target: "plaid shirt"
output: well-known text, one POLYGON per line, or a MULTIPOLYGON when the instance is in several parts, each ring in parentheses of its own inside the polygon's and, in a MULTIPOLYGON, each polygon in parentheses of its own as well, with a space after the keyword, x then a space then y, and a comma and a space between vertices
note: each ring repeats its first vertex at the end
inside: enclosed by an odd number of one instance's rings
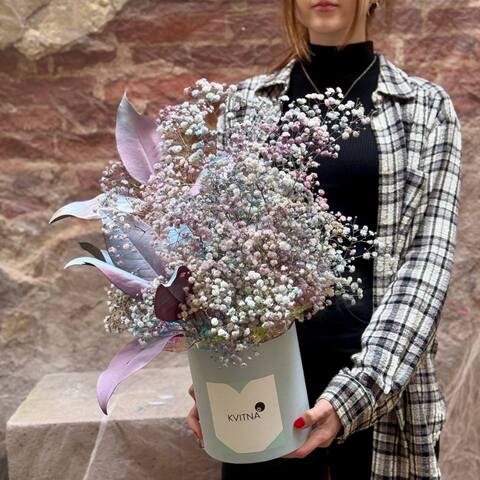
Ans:
MULTIPOLYGON (((449 96, 441 86, 420 77, 409 75, 377 51, 380 63, 378 86, 371 96, 377 111, 370 124, 377 141, 379 159, 379 203, 377 237, 385 243, 387 249, 374 259, 373 299, 375 310, 363 334, 361 351, 352 356, 353 368, 343 368, 332 380, 320 397, 331 402, 339 416, 343 427, 337 439, 340 444, 353 432, 372 426, 374 430, 372 480, 390 479, 401 480, 439 479, 441 475, 434 448, 445 422, 446 402, 437 382, 434 363, 437 346, 436 332, 441 311, 445 301, 454 259, 459 201, 462 144, 459 120, 449 96)), ((260 95, 272 100, 271 105, 281 114, 278 97, 286 93, 294 59, 274 74, 261 74, 244 79, 236 84, 238 93, 246 102, 246 106, 236 113, 232 121, 247 118, 255 112, 248 107, 248 100, 260 95)), ((218 128, 227 128, 231 120, 221 116, 218 128)))

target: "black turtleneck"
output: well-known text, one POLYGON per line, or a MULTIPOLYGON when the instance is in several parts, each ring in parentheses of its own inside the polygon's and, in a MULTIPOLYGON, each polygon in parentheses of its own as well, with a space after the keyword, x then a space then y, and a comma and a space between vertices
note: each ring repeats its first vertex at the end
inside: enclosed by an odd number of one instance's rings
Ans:
MULTIPOLYGON (((344 94, 354 81, 370 64, 375 58, 373 40, 347 44, 342 50, 336 46, 316 44, 309 42, 308 47, 312 56, 310 62, 304 61, 304 65, 308 73, 321 92, 328 87, 341 87, 344 94)), ((367 73, 356 85, 346 98, 355 100, 358 96, 366 108, 372 102, 367 90, 372 92, 376 87, 379 70, 378 59, 367 73)), ((294 65, 291 76, 290 91, 296 97, 315 91, 307 79, 298 61, 294 65)))
MULTIPOLYGON (((357 300, 356 305, 350 305, 348 301, 335 297, 332 305, 317 313, 315 317, 302 323, 296 322, 310 401, 314 402, 334 375, 344 366, 350 366, 350 356, 360 350, 360 338, 372 315, 373 258, 369 259, 358 258, 354 262, 357 271, 347 274, 362 278, 363 298, 357 300)), ((331 211, 340 211, 347 216, 357 217, 355 222, 361 227, 366 224, 374 232, 377 228, 378 200, 378 155, 376 141, 370 126, 362 127, 359 137, 338 141, 340 148, 338 159, 324 157, 317 159, 320 164, 316 169, 320 186, 324 191, 331 211)), ((344 95, 353 82, 369 65, 375 57, 373 41, 346 44, 345 49, 339 49, 335 46, 308 43, 312 54, 310 63, 304 63, 305 68, 321 93, 328 87, 341 87, 344 95)), ((357 82, 344 101, 360 99, 367 114, 373 107, 371 96, 377 85, 379 70, 378 57, 370 70, 357 82)), ((289 87, 286 93, 291 100, 316 91, 306 77, 297 59, 292 69, 289 87)), ((357 256, 366 247, 358 249, 357 256)), ((288 102, 283 104, 285 110, 288 102)))

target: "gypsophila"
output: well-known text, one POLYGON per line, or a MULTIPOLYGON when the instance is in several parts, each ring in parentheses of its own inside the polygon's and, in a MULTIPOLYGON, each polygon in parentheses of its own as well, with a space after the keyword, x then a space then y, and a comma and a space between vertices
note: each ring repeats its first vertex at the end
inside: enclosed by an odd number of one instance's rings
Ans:
MULTIPOLYGON (((108 294, 108 314, 104 320, 105 328, 112 333, 127 332, 145 343, 151 338, 173 333, 184 334, 187 347, 199 342, 208 347, 222 364, 247 364, 258 344, 285 332, 293 320, 308 321, 315 313, 328 307, 336 295, 353 304, 364 296, 360 279, 354 277, 354 259, 376 257, 380 245, 373 231, 338 212, 332 212, 314 170, 323 161, 335 161, 339 151, 338 139, 355 139, 370 121, 362 106, 351 101, 339 104, 343 96, 340 89, 327 89, 324 94, 309 94, 292 102, 285 94, 279 100, 288 104, 288 110, 279 118, 268 102, 260 98, 249 100, 248 107, 256 111, 248 120, 236 121, 235 112, 247 106, 236 94, 236 87, 201 79, 184 90, 186 101, 161 108, 150 135, 157 143, 146 154, 148 158, 110 162, 100 180, 102 194, 99 200, 107 249, 95 255, 131 275, 123 289, 111 284, 108 294), (189 269, 188 286, 175 290, 176 271, 184 266, 189 269), (219 115, 232 121, 227 129, 217 129, 219 115), (158 312, 171 312, 176 308, 173 317, 159 319, 158 312), (319 101, 329 107, 328 115, 322 116, 319 101)), ((148 130, 150 123, 142 116, 142 128, 148 130)))

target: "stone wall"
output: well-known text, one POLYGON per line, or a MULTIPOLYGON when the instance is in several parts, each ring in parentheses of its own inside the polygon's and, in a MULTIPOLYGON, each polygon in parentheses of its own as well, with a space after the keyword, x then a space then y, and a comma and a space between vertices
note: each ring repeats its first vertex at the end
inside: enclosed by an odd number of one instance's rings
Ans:
MULTIPOLYGON (((219 81, 235 81, 263 70, 283 51, 277 22, 278 2, 245 0, 168 1, 164 0, 0 0, 0 231, 2 236, 0 266, 0 472, 5 472, 4 423, 39 378, 48 373, 101 369, 126 339, 107 336, 102 329, 105 283, 101 275, 79 269, 63 270, 63 265, 81 252, 77 241, 101 242, 98 224, 69 219, 49 227, 48 219, 58 207, 70 201, 92 198, 98 191, 97 184, 103 165, 116 154, 113 134, 116 107, 125 88, 134 104, 153 116, 160 106, 181 99, 182 88, 202 76, 219 81)), ((474 136, 479 116, 480 1, 396 0, 394 13, 388 22, 379 11, 378 21, 372 33, 376 46, 406 71, 439 83, 451 94, 462 123, 464 149, 461 217, 455 269, 440 328, 439 376, 449 405, 449 419, 442 441, 442 461, 446 479, 474 480, 480 478, 480 388, 474 376, 480 366, 480 339, 476 309, 480 297, 478 239, 479 227, 477 175, 479 139, 474 136)), ((185 364, 185 356, 166 353, 151 366, 185 364)))

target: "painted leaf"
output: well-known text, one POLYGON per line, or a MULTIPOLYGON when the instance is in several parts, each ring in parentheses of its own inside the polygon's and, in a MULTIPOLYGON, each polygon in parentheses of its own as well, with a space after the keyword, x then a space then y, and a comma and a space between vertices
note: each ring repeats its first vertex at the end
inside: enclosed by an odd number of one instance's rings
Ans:
MULTIPOLYGON (((201 170, 194 183, 188 192, 188 195, 195 196, 199 194, 201 190, 201 184, 202 180, 209 172, 210 169, 214 174, 214 169, 215 163, 219 160, 225 160, 227 157, 224 155, 219 155, 210 160, 208 164, 201 170)), ((230 170, 233 166, 231 163, 230 166, 226 168, 226 171, 230 170)))
MULTIPOLYGON (((59 220, 70 217, 74 217, 87 220, 94 220, 101 219, 101 211, 106 207, 100 207, 100 203, 104 198, 106 194, 102 193, 92 199, 84 201, 73 202, 62 207, 55 212, 49 220, 49 225, 59 220)), ((114 206, 115 209, 126 213, 130 213, 133 212, 132 202, 133 198, 125 196, 118 195, 117 200, 114 206)))
POLYGON ((170 291, 168 288, 163 285, 159 285, 157 288, 155 297, 154 308, 155 314, 157 318, 165 322, 173 322, 178 321, 177 315, 180 302, 178 300, 170 291))
POLYGON ((154 164, 158 162, 159 157, 158 150, 158 146, 160 142, 160 135, 157 131, 157 123, 146 116, 138 113, 130 103, 125 92, 120 103, 117 111, 116 128, 115 132, 117 147, 120 157, 126 169, 133 178, 142 184, 146 184, 154 170, 154 164))
POLYGON ((73 202, 62 207, 55 212, 49 220, 49 225, 59 220, 69 217, 74 217, 87 220, 98 219, 100 218, 97 211, 101 199, 103 199, 105 194, 101 193, 91 200, 73 202))
POLYGON ((134 203, 138 204, 140 200, 138 198, 127 196, 121 195, 117 195, 115 199, 114 205, 113 209, 126 213, 133 213, 134 209, 133 207, 134 203))
POLYGON ((99 249, 94 245, 88 242, 79 242, 80 247, 92 255, 96 258, 109 264, 114 265, 114 264, 107 250, 103 249, 99 249))
POLYGON ((107 250, 103 249, 100 250, 102 254, 103 255, 106 262, 111 265, 114 265, 113 261, 110 255, 107 250))
POLYGON ((99 260, 104 261, 106 261, 100 249, 94 245, 88 242, 78 242, 81 248, 89 253, 99 260))
POLYGON ((101 212, 103 225, 109 227, 110 233, 104 233, 105 242, 108 252, 115 252, 111 256, 113 262, 116 266, 145 280, 151 281, 159 275, 168 276, 166 266, 161 257, 156 254, 153 245, 155 244, 160 245, 161 241, 152 228, 136 216, 129 214, 123 214, 124 220, 120 221, 113 216, 113 212, 107 212, 104 208, 101 212), (124 227, 126 223, 130 227, 124 227), (125 249, 126 244, 129 248, 125 249))
POLYGON ((64 267, 64 269, 74 265, 91 265, 96 267, 118 288, 128 295, 134 297, 141 294, 141 290, 151 284, 139 277, 138 277, 115 266, 92 257, 81 257, 70 260, 64 267))
POLYGON ((174 322, 178 321, 177 315, 180 303, 185 303, 186 294, 183 289, 185 286, 191 288, 191 284, 187 281, 191 271, 185 266, 179 266, 176 270, 167 284, 160 284, 157 288, 154 301, 154 309, 156 317, 165 322, 174 322))
POLYGON ((190 228, 185 224, 181 224, 179 228, 173 227, 169 228, 167 237, 171 247, 175 250, 177 243, 185 242, 191 234, 190 228))
POLYGON ((187 266, 178 266, 175 271, 171 277, 168 283, 164 285, 166 286, 170 291, 182 304, 185 300, 186 295, 183 289, 185 287, 189 287, 192 285, 187 281, 191 273, 187 266))
POLYGON ((144 346, 140 345, 137 339, 135 338, 124 346, 120 350, 111 360, 106 370, 101 373, 97 380, 96 389, 98 402, 103 412, 108 415, 107 408, 108 402, 111 396, 117 387, 121 382, 153 360, 158 354, 162 352, 168 343, 177 334, 167 334, 169 335, 160 336, 149 342, 144 346))

